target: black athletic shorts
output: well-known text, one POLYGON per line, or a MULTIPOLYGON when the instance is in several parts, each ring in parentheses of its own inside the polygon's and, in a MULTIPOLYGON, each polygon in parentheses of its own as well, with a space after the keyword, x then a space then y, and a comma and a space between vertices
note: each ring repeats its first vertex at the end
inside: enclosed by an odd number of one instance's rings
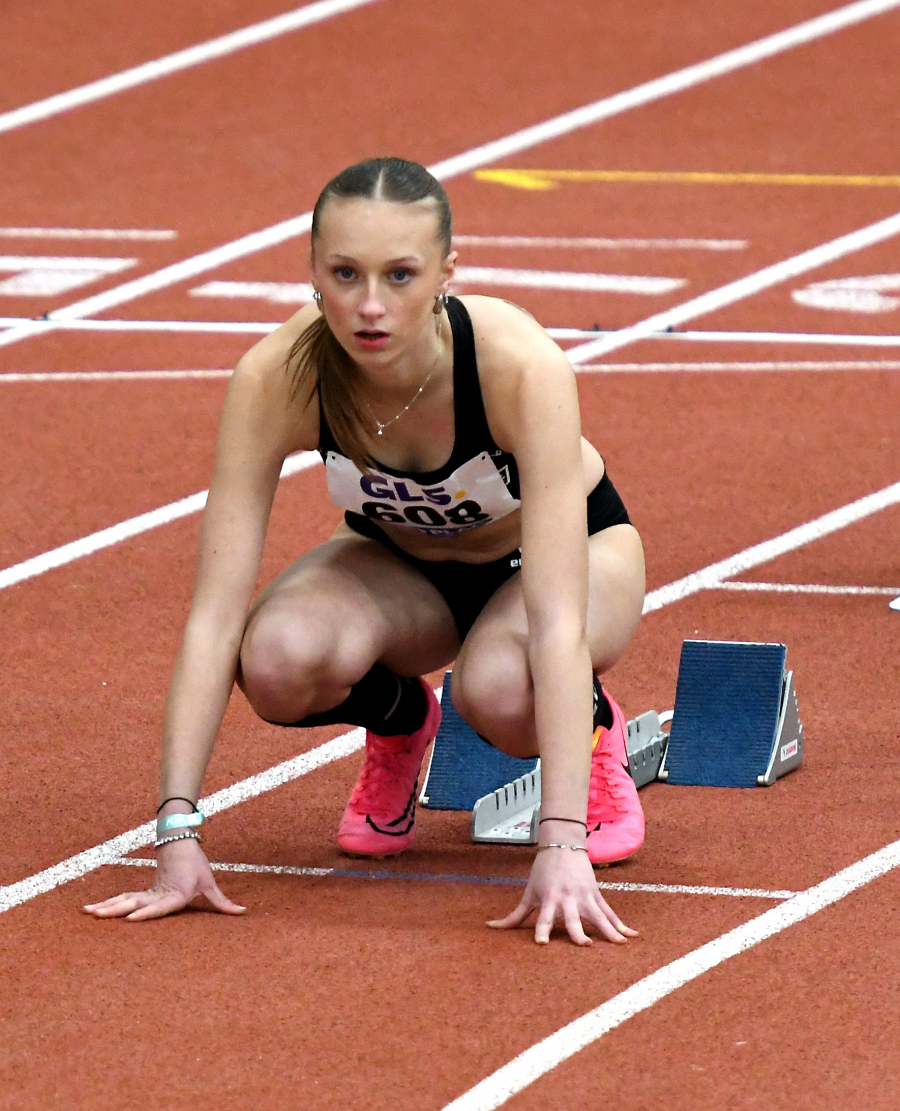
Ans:
MULTIPOLYGON (((466 563, 459 561, 433 561, 419 559, 405 552, 372 520, 362 515, 346 511, 345 521, 355 532, 378 541, 424 575, 436 588, 445 600, 454 618, 461 641, 465 638, 489 599, 501 585, 519 571, 521 564, 521 550, 517 549, 498 559, 487 563, 466 563)), ((604 474, 587 498, 588 536, 615 525, 630 523, 627 511, 608 474, 604 474)))

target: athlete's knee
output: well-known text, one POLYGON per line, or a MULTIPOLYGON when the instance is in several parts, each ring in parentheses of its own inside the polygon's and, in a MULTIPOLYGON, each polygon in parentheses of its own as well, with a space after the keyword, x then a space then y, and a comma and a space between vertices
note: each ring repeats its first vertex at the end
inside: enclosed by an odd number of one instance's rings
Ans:
POLYGON ((480 733, 498 746, 506 748, 518 738, 533 733, 534 705, 533 683, 524 647, 514 640, 503 638, 478 651, 464 654, 454 670, 451 691, 452 700, 460 715, 480 733))
POLYGON ((240 682, 249 702, 261 717, 286 721, 285 714, 296 719, 327 707, 318 705, 322 700, 329 701, 335 692, 347 690, 369 670, 378 654, 363 633, 340 628, 311 614, 288 612, 276 604, 255 613, 245 631, 240 654, 240 682))

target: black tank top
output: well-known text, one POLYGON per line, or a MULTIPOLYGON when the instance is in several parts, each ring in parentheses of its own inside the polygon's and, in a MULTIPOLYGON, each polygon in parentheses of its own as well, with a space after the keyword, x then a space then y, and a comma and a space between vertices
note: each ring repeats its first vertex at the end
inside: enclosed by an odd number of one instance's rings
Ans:
POLYGON ((459 298, 450 297, 447 307, 454 343, 453 375, 454 443, 449 460, 441 467, 429 472, 399 470, 377 462, 371 473, 365 475, 345 456, 341 454, 320 405, 319 450, 325 462, 330 495, 338 507, 377 521, 406 526, 433 536, 447 536, 494 521, 519 507, 519 476, 514 456, 496 446, 487 422, 478 373, 473 329, 469 315, 459 298))

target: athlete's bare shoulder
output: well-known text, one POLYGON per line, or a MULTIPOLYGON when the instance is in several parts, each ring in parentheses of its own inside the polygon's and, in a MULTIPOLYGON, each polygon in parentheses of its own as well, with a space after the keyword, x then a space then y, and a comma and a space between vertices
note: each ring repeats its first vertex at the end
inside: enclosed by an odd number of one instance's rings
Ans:
POLYGON ((303 332, 320 314, 317 306, 312 303, 305 305, 285 322, 258 342, 241 357, 238 364, 238 370, 255 375, 269 376, 284 370, 292 346, 303 332))
POLYGON ((245 413, 245 419, 256 419, 271 428, 273 437, 286 444, 289 450, 314 447, 318 437, 318 407, 310 404, 314 392, 309 387, 302 396, 297 394, 293 375, 288 365, 291 349, 301 334, 320 314, 314 303, 303 307, 283 324, 255 344, 237 363, 228 393, 235 398, 237 411, 245 413))
POLYGON ((515 370, 550 376, 557 374, 569 379, 573 372, 563 352, 537 320, 525 309, 504 299, 478 295, 467 296, 461 298, 472 320, 479 370, 486 379, 500 373, 508 381, 517 377, 515 370))

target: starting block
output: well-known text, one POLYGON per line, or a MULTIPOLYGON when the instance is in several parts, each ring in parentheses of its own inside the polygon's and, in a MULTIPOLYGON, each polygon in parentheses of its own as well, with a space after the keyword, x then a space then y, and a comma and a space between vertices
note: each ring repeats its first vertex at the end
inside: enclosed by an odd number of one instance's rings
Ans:
POLYGON ((659 778, 671 784, 740 787, 768 786, 803 762, 803 737, 792 673, 786 669, 786 646, 782 644, 685 640, 682 647, 671 732, 659 778))
MULTIPOLYGON (((540 812, 541 786, 540 760, 536 758, 524 760, 508 756, 484 741, 456 712, 449 695, 450 675, 446 673, 442 693, 442 722, 434 743, 419 802, 428 809, 472 810, 472 838, 475 842, 536 844, 540 812)), ((665 755, 668 734, 662 728, 672 717, 671 711, 661 714, 650 711, 627 723, 627 747, 630 772, 639 788, 656 779, 665 755)))

